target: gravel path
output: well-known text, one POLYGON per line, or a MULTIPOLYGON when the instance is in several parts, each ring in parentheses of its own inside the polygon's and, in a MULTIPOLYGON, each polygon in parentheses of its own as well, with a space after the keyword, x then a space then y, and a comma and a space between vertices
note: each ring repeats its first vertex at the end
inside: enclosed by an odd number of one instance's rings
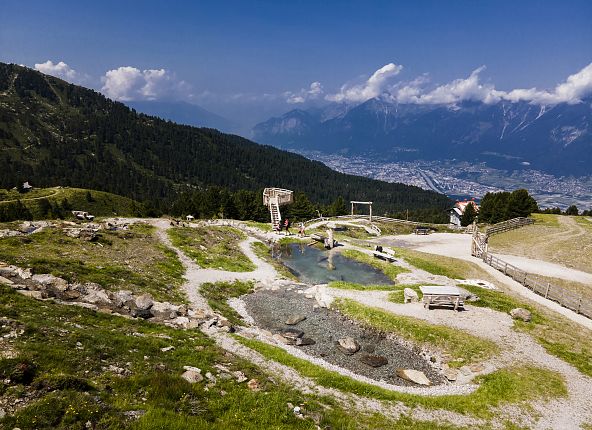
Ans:
POLYGON ((539 275, 558 278, 583 283, 592 285, 592 274, 553 263, 525 257, 506 254, 500 254, 494 253, 495 256, 513 265, 526 272, 539 275))

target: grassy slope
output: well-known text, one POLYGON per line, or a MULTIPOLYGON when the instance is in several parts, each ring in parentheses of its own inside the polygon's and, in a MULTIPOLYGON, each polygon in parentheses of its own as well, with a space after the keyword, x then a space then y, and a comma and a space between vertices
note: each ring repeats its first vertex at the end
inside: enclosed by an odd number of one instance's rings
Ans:
MULTIPOLYGON (((62 206, 65 198, 73 210, 79 210, 86 211, 96 216, 141 216, 145 211, 144 206, 140 203, 128 198, 106 192, 86 189, 65 187, 52 187, 54 188, 34 189, 30 193, 23 194, 10 190, 0 190, 0 205, 18 199, 23 203, 32 214, 34 219, 44 219, 48 217, 41 215, 40 198, 46 198, 53 205, 60 204, 62 206), (87 197, 90 193, 90 199, 87 197)), ((69 211, 66 216, 71 217, 69 211)))
POLYGON ((172 228, 167 231, 173 244, 183 250, 184 253, 195 261, 200 267, 226 270, 237 272, 246 272, 255 270, 255 266, 240 250, 238 246, 238 242, 245 239, 245 235, 237 229, 226 227, 209 226, 207 227, 196 227, 172 228))
POLYGON ((155 235, 153 227, 135 223, 129 231, 100 231, 101 237, 97 243, 88 242, 81 239, 68 237, 60 228, 49 228, 30 235, 0 239, 0 260, 21 267, 31 267, 34 273, 50 273, 64 278, 72 282, 95 282, 110 290, 128 289, 137 292, 149 292, 158 300, 180 302, 185 300, 184 294, 180 291, 184 270, 175 253, 161 244, 155 235))
POLYGON ((256 367, 222 351, 198 331, 175 329, 138 320, 130 320, 83 309, 29 299, 0 285, 0 312, 4 326, 0 331, 3 335, 14 327, 25 330, 16 338, 0 338, 2 346, 0 358, 0 401, 8 406, 6 417, 0 419, 0 427, 47 430, 83 429, 89 420, 93 429, 235 429, 315 429, 314 418, 321 427, 346 430, 363 429, 452 429, 456 427, 427 422, 419 423, 405 417, 396 422, 375 414, 364 415, 338 406, 301 393, 284 384, 272 381, 256 367), (215 364, 222 364, 232 370, 242 370, 248 378, 258 379, 261 391, 250 391, 244 383, 218 378, 216 384, 206 389, 204 382, 191 385, 180 377, 185 365, 196 366, 206 372, 216 373, 215 364), (302 406, 307 419, 296 418, 288 406, 288 402, 302 406), (136 420, 125 416, 127 411, 140 411, 141 417, 136 420), (109 366, 125 369, 123 376, 117 375, 109 366), (175 346, 173 350, 162 353, 161 348, 175 346), (14 358, 4 358, 9 351, 14 354, 14 358), (17 397, 20 401, 14 413, 17 397))

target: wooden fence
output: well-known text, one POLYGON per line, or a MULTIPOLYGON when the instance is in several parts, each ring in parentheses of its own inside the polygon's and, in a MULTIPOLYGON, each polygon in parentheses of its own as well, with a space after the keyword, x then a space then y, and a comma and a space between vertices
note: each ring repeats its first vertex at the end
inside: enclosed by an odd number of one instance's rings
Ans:
POLYGON ((533 218, 518 217, 510 220, 501 222, 494 225, 486 229, 485 234, 489 236, 500 233, 515 229, 531 224, 535 222, 533 218))
POLYGON ((592 319, 592 302, 579 294, 575 293, 564 288, 547 282, 543 282, 535 275, 530 274, 484 251, 481 257, 485 263, 509 276, 537 294, 547 299, 552 300, 569 309, 577 313, 592 319))

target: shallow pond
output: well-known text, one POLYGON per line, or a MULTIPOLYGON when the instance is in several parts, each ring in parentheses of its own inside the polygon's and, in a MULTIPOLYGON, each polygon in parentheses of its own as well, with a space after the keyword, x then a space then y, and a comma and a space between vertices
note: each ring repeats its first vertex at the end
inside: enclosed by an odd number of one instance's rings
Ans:
POLYGON ((334 250, 327 251, 301 244, 289 244, 274 249, 274 258, 278 259, 294 273, 303 282, 314 284, 327 283, 331 281, 340 281, 351 282, 366 285, 378 284, 385 285, 392 285, 393 283, 384 273, 367 264, 361 263, 343 256, 334 250))

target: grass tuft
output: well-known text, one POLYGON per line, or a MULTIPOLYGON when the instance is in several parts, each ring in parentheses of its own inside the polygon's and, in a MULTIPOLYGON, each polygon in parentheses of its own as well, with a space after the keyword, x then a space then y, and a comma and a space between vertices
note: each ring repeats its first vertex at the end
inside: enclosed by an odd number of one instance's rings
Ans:
POLYGON ((396 265, 376 258, 360 251, 349 249, 347 249, 340 252, 345 257, 367 264, 375 268, 380 270, 388 277, 395 282, 398 274, 403 273, 409 272, 409 270, 405 268, 396 265))

